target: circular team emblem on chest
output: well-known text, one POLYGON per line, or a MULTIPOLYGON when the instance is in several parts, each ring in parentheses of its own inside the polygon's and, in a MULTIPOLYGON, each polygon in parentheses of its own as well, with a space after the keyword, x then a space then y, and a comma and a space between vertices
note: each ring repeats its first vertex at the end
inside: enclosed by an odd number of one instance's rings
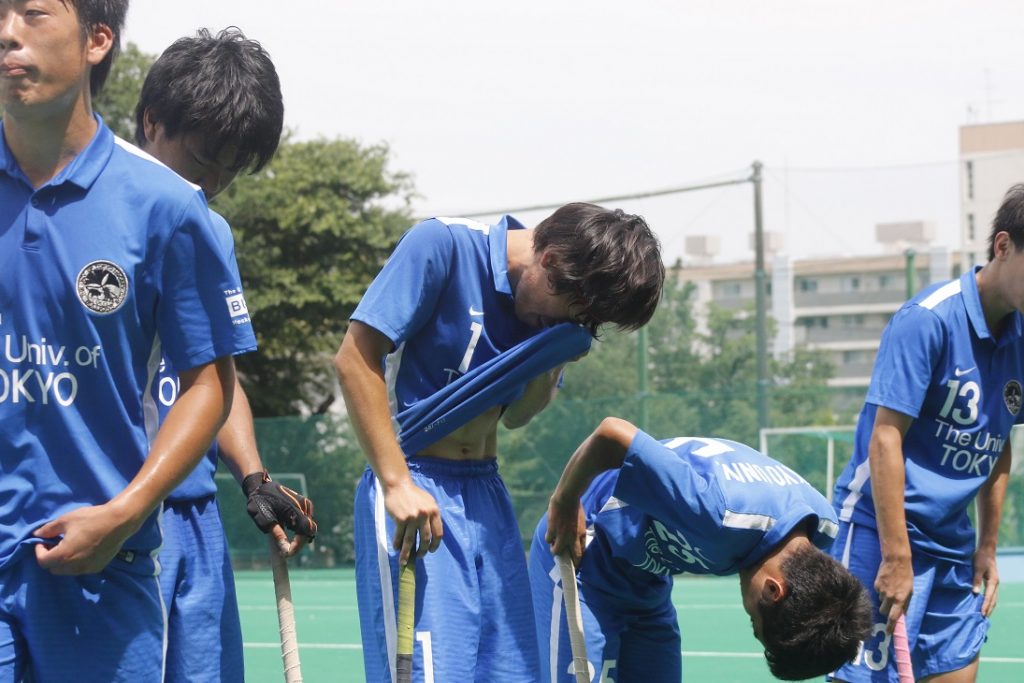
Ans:
POLYGON ((128 279, 123 269, 115 263, 103 260, 99 260, 87 264, 80 272, 76 281, 76 287, 78 296, 83 305, 94 313, 103 314, 113 313, 124 303, 128 292, 128 279))
POLYGON ((1016 416, 1019 412, 1022 406, 1022 396, 1024 396, 1020 382, 1016 380, 1011 380, 1005 385, 1003 397, 1006 406, 1011 413, 1016 416))

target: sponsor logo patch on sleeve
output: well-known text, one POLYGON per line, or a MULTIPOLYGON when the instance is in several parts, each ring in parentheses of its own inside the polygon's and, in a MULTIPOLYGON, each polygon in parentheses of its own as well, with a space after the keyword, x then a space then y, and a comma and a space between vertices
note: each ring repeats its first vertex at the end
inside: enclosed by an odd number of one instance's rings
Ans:
POLYGON ((243 294, 239 293, 238 294, 227 296, 225 300, 232 318, 236 318, 244 316, 248 316, 248 309, 243 294))

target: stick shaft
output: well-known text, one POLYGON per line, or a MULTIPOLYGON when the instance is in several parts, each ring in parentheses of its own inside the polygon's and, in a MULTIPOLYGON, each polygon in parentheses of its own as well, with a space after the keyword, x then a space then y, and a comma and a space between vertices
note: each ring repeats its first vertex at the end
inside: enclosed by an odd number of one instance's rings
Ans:
POLYGON ((416 590, 415 557, 407 564, 400 567, 399 574, 399 591, 397 621, 398 622, 396 668, 396 677, 397 683, 410 683, 412 674, 413 639, 415 617, 415 594, 416 590))
POLYGON ((556 557, 556 561, 559 565, 571 649, 573 657, 574 672, 577 683, 590 683, 590 668, 587 655, 575 571, 572 561, 568 556, 561 555, 556 557))
POLYGON ((899 683, 915 683, 904 616, 901 615, 894 628, 893 639, 894 651, 899 683))
POLYGON ((302 683, 302 676, 296 634, 294 612, 286 558, 281 555, 276 542, 272 535, 267 535, 270 548, 270 557, 276 597, 284 675, 285 683, 302 683))

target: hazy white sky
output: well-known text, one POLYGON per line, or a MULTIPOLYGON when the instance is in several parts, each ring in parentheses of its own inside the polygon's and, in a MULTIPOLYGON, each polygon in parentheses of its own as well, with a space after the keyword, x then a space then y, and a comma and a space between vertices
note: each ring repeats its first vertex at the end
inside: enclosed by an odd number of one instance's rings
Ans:
MULTIPOLYGON (((1024 11, 1022 0, 975 1, 955 0, 729 0, 656 2, 593 0, 444 1, 324 0, 297 3, 263 0, 133 0, 125 37, 152 54, 197 28, 236 25, 267 47, 282 77, 288 125, 302 138, 344 136, 392 147, 394 168, 412 173, 419 196, 414 207, 422 215, 444 215, 625 194, 743 175, 755 158, 766 163, 766 229, 785 233, 787 251, 797 256, 875 252, 874 223, 916 219, 936 221, 940 243, 956 247, 958 236, 958 125, 1024 118, 1024 66, 1019 58, 1024 11)), ((750 186, 619 204, 646 217, 662 239, 669 262, 682 253, 685 235, 720 234, 725 260, 751 258, 746 241, 753 224, 750 186)), ((544 216, 537 212, 519 215, 529 224, 544 216)))

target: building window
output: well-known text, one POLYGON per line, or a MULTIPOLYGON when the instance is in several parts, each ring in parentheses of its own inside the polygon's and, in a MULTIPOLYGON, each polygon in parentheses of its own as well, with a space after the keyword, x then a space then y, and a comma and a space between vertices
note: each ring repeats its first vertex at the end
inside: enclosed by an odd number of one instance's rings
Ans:
POLYGON ((968 243, 973 243, 976 238, 975 217, 973 213, 968 213, 966 217, 967 219, 967 239, 968 243))
POLYGON ((741 284, 736 282, 727 282, 721 284, 720 293, 722 297, 733 298, 741 296, 741 284))
POLYGON ((843 278, 841 285, 843 292, 855 292, 860 290, 860 278, 856 276, 843 278))
POLYGON ((892 285, 893 280, 892 276, 885 274, 879 276, 879 289, 883 291, 889 289, 892 285))
POLYGON ((816 292, 818 288, 818 281, 813 279, 805 278, 801 278, 799 281, 799 288, 801 292, 816 292))
POLYGON ((973 161, 966 161, 965 165, 966 187, 966 191, 967 199, 972 200, 974 199, 974 176, 973 161))
POLYGON ((812 316, 800 319, 800 324, 809 329, 817 328, 826 329, 828 328, 828 317, 824 316, 812 316))

